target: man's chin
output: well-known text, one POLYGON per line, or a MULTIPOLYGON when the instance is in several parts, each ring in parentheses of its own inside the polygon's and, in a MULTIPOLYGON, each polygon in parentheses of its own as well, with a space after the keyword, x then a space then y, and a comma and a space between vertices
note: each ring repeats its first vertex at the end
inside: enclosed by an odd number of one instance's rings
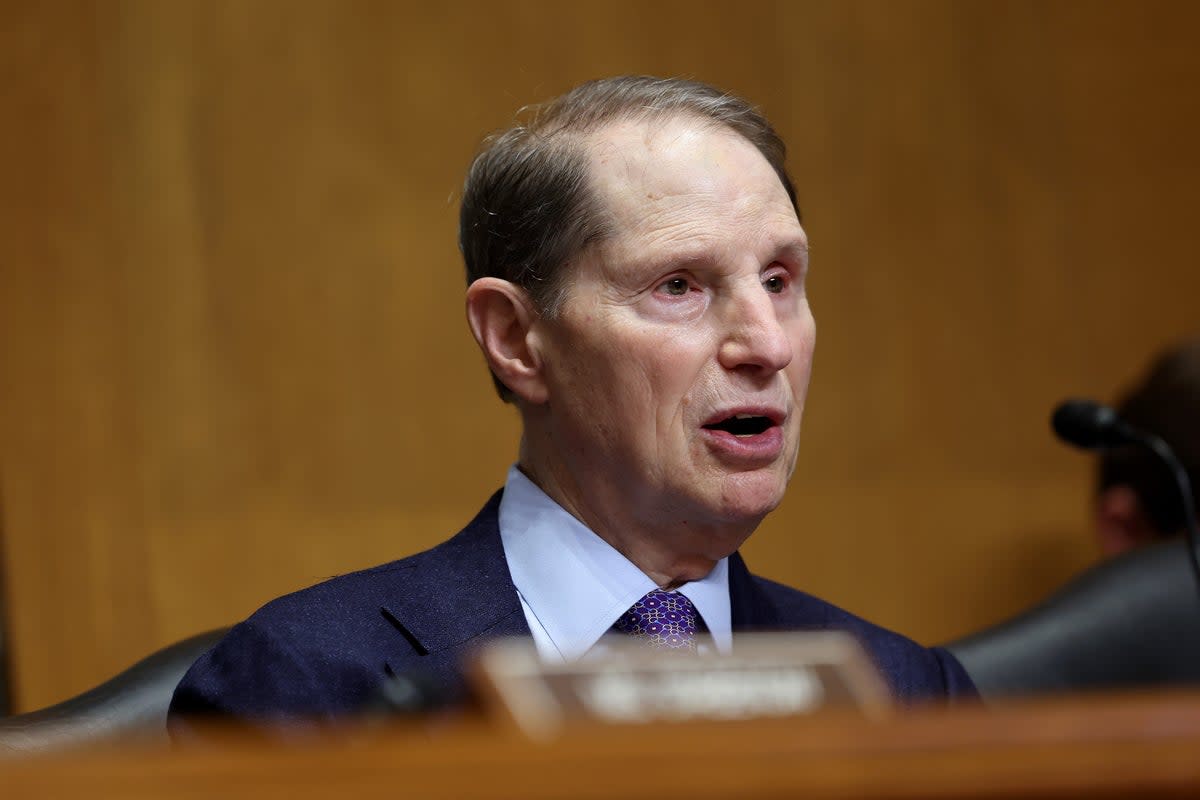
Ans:
POLYGON ((741 473, 729 476, 725 479, 720 499, 722 510, 721 516, 732 522, 743 524, 757 524, 768 514, 776 509, 782 501, 786 487, 786 481, 772 471, 763 471, 741 473))

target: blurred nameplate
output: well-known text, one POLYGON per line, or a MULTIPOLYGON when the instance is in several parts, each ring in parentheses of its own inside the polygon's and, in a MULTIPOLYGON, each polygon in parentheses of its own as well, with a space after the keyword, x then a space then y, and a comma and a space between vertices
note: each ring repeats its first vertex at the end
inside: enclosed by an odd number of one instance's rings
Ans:
POLYGON ((763 718, 796 716, 827 708, 853 709, 870 716, 882 715, 892 704, 887 684, 857 641, 842 631, 736 635, 732 653, 696 655, 653 650, 633 639, 617 636, 606 638, 602 653, 570 663, 543 663, 531 639, 500 639, 479 651, 474 673, 482 695, 530 736, 545 737, 568 725, 583 723, 619 724, 763 718))

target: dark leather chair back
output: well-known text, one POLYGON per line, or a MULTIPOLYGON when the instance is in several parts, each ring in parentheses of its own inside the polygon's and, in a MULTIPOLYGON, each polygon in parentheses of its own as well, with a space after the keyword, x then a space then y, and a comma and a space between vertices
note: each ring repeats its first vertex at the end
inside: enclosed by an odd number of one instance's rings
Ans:
POLYGON ((984 698, 1122 688, 1200 685, 1200 588, 1190 566, 1185 540, 1178 539, 1142 548, 1100 564, 1084 572, 1038 606, 1006 622, 946 645, 962 663, 984 698))
POLYGON ((106 682, 84 693, 52 706, 28 713, 0 718, 0 756, 7 754, 45 752, 126 739, 166 745, 169 741, 166 724, 167 711, 174 689, 191 664, 226 634, 227 628, 202 633, 161 649, 130 667, 106 682))

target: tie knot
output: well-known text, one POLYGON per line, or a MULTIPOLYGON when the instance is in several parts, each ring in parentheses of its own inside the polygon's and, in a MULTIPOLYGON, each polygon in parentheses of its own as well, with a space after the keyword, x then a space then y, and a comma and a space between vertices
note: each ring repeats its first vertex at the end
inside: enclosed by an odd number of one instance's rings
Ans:
POLYGON ((699 618, 695 607, 687 597, 678 593, 655 589, 639 600, 617 620, 613 627, 620 632, 637 637, 656 649, 696 651, 695 636, 698 628, 699 618))

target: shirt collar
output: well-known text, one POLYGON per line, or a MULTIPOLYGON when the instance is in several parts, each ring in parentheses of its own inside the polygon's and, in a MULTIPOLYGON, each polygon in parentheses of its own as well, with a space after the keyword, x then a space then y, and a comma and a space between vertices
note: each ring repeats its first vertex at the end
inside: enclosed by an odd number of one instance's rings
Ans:
MULTIPOLYGON (((499 510, 499 526, 505 555, 513 581, 524 602, 565 660, 575 660, 592 648, 625 610, 658 586, 635 565, 550 498, 514 465, 509 471, 499 510)), ((727 559, 721 559, 705 578, 682 585, 678 590, 694 603, 718 650, 728 652, 732 641, 727 559)))

